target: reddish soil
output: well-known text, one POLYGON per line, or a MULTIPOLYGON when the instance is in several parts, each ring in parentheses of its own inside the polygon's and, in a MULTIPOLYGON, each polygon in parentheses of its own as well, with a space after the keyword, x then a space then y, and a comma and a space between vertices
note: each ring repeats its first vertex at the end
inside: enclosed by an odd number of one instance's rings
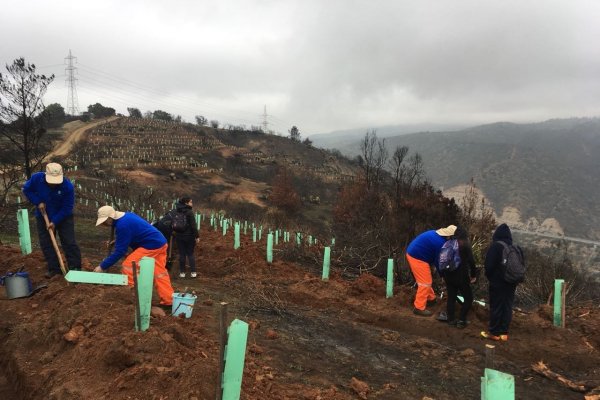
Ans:
MULTIPOLYGON (((412 288, 395 287, 395 297, 386 300, 384 282, 366 273, 354 281, 343 280, 334 270, 329 282, 321 281, 317 267, 282 261, 281 245, 276 251, 273 265, 265 262, 264 243, 254 244, 244 236, 241 249, 234 251, 231 233, 225 238, 203 226, 201 246, 197 252, 198 279, 174 279, 175 289, 194 288, 199 296, 192 318, 152 317, 150 330, 141 334, 133 331, 133 294, 130 288, 76 284, 68 285, 60 276, 47 281, 48 287, 26 299, 2 300, 0 368, 6 379, 0 379, 0 394, 11 393, 1 398, 30 399, 214 399, 218 366, 218 302, 229 302, 230 317, 248 321, 250 328, 241 399, 434 399, 479 398, 480 382, 484 367, 484 341, 478 333, 486 327, 487 311, 476 305, 466 329, 460 330, 428 318, 414 316, 411 311, 412 288)), ((495 368, 515 376, 517 399, 580 399, 584 396, 531 371, 532 364, 543 360, 550 369, 591 389, 600 385, 600 309, 596 303, 568 307, 566 330, 552 327, 552 310, 544 305, 529 313, 515 313, 509 343, 496 343, 495 368)), ((16 248, 0 247, 0 275, 24 265, 36 285, 45 282, 43 257, 38 253, 23 257, 16 248)), ((444 309, 444 304, 438 304, 436 311, 444 309)))

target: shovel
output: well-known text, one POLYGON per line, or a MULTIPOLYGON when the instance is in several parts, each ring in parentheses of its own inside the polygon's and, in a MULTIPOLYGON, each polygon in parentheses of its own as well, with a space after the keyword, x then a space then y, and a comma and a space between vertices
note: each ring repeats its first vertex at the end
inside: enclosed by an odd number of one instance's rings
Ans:
POLYGON ((132 261, 133 279, 134 286, 135 308, 135 319, 137 330, 141 332, 141 315, 139 295, 138 279, 137 270, 137 266, 135 261, 132 261))
MULTIPOLYGON (((63 274, 63 276, 67 274, 67 271, 65 266, 59 249, 56 240, 54 233, 54 231, 50 229, 48 229, 49 234, 54 248, 58 258, 61 270, 63 274)), ((44 208, 40 210, 45 222, 47 229, 50 224, 47 214, 44 208)))

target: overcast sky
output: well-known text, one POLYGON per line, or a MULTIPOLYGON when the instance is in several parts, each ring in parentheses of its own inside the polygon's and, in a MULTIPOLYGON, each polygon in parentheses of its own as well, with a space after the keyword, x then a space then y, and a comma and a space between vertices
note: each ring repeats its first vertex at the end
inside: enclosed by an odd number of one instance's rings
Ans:
POLYGON ((531 122, 554 118, 600 115, 600 1, 531 1, 393 0, 387 1, 281 0, 65 1, 0 0, 0 62, 2 66, 22 56, 39 67, 39 72, 57 75, 45 98, 45 104, 58 102, 67 107, 64 62, 70 48, 77 60, 79 110, 86 111, 89 104, 99 102, 126 114, 126 107, 138 107, 143 111, 161 109, 192 122, 197 114, 225 123, 261 125, 263 108, 266 103, 269 128, 284 133, 294 124, 305 135, 342 129, 418 123, 475 124, 500 121, 531 122))

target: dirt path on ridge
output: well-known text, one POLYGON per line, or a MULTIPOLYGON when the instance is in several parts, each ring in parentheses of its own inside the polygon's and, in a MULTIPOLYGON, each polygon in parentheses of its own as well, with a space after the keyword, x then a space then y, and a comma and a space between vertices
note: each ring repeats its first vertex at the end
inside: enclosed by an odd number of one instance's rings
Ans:
POLYGON ((110 117, 96 122, 90 123, 78 128, 71 132, 66 134, 66 138, 47 156, 47 159, 57 156, 64 156, 68 154, 76 143, 80 141, 88 130, 94 128, 98 126, 115 120, 120 117, 110 117))

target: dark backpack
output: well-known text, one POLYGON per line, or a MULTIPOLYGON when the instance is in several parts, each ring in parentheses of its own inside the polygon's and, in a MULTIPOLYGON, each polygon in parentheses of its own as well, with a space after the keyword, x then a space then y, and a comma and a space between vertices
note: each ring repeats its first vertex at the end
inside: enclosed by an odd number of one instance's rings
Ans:
POLYGON ((459 245, 457 239, 452 239, 446 241, 442 247, 439 257, 438 270, 439 273, 442 274, 446 272, 451 272, 456 270, 460 267, 461 260, 459 252, 459 245))
POLYGON ((177 233, 181 233, 185 232, 188 228, 188 219, 186 213, 177 211, 173 214, 172 222, 171 227, 172 225, 172 230, 177 233))
POLYGON ((502 241, 498 241, 503 247, 501 264, 504 274, 504 280, 508 283, 520 283, 524 281, 526 270, 522 249, 518 246, 513 245, 509 245, 502 241))
POLYGON ((174 215, 176 211, 174 210, 170 210, 172 211, 167 212, 164 216, 154 223, 152 225, 160 231, 165 237, 169 236, 172 232, 172 227, 173 215, 174 215))

